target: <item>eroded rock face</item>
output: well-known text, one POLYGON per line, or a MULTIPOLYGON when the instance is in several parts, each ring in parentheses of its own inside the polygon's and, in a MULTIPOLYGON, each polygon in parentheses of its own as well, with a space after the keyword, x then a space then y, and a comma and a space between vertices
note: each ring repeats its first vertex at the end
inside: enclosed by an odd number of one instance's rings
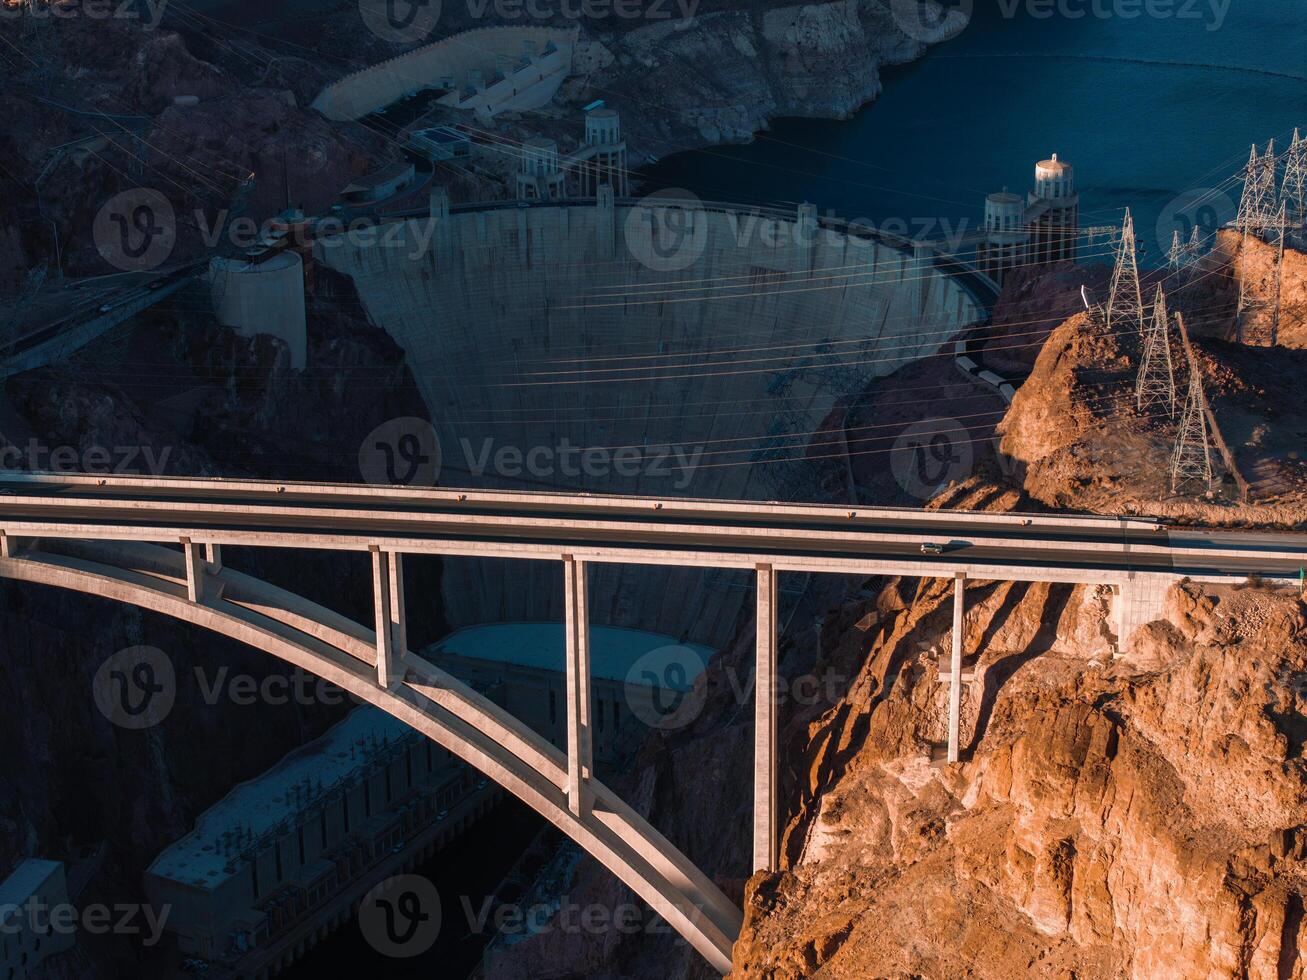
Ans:
POLYGON ((904 0, 892 4, 869 0, 836 0, 832 2, 772 6, 764 4, 708 11, 707 4, 692 17, 654 23, 615 35, 596 36, 611 58, 585 58, 582 67, 593 70, 564 86, 564 98, 602 90, 614 105, 641 108, 623 116, 623 128, 635 159, 647 159, 699 144, 746 141, 778 115, 845 118, 881 93, 879 67, 909 61, 921 55, 927 45, 947 40, 967 26, 967 15, 930 2, 917 6, 904 0), (907 32, 900 20, 910 16, 907 32))
POLYGON ((890 601, 873 637, 844 639, 865 652, 864 667, 847 700, 814 725, 800 776, 802 805, 787 828, 785 870, 750 881, 746 926, 735 956, 738 977, 867 976, 1302 977, 1307 969, 1307 930, 1302 923, 1307 880, 1307 764, 1303 759, 1307 730, 1307 615, 1297 597, 1250 589, 1209 594, 1181 584, 1170 595, 1166 620, 1149 625, 1129 656, 1113 659, 1104 596, 1089 588, 978 583, 967 591, 966 649, 978 651, 974 679, 965 686, 962 764, 931 767, 928 746, 941 740, 946 708, 935 655, 948 641, 950 607, 943 588, 927 585, 905 609, 890 601))

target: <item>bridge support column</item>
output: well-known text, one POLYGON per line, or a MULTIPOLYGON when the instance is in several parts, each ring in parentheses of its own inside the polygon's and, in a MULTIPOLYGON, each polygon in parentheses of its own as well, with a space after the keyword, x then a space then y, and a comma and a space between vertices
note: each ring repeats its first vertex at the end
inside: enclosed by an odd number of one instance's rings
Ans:
POLYGON ((963 619, 965 608, 965 572, 955 573, 953 611, 952 644, 950 667, 947 759, 949 763, 959 762, 960 720, 963 641, 963 619))
POLYGON ((575 816, 584 817, 591 809, 587 784, 593 770, 590 692, 590 659, 587 590, 587 567, 585 561, 577 561, 569 555, 564 557, 564 589, 566 649, 568 792, 569 809, 575 816))
POLYGON ((198 603, 202 601, 204 596, 204 565, 199 547, 188 538, 182 538, 181 542, 183 547, 188 597, 189 601, 198 603))
POLYGON ((221 545, 213 543, 209 543, 205 545, 204 555, 211 571, 215 573, 219 572, 223 568, 221 550, 221 545))
POLYGON ((401 555, 391 552, 383 552, 376 546, 371 546, 376 635, 377 684, 383 688, 392 689, 402 680, 404 672, 401 660, 406 644, 406 636, 401 555))
POLYGON ((0 530, 0 557, 5 558, 13 558, 16 545, 15 540, 4 532, 0 530))
POLYGON ((756 659, 754 692, 755 704, 753 871, 774 871, 778 861, 776 740, 778 725, 775 686, 777 666, 777 576, 773 565, 757 565, 756 606, 756 659))

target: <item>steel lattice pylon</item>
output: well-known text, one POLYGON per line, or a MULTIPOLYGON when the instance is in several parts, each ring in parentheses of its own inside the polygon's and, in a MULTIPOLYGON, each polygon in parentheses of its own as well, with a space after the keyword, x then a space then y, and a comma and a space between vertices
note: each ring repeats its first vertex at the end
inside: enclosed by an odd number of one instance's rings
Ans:
POLYGON ((1187 247, 1182 243, 1179 230, 1174 230, 1171 246, 1168 251, 1168 269, 1173 272, 1178 271, 1187 263, 1188 252, 1187 247))
POLYGON ((1171 489, 1174 494, 1193 481, 1201 481, 1210 492, 1213 485, 1213 471, 1207 425, 1205 396, 1198 365, 1188 341, 1182 315, 1177 314, 1176 318, 1185 346, 1189 371, 1189 383, 1184 410, 1177 431, 1177 436, 1171 459, 1171 489))
POLYGON ((1135 333, 1143 330, 1143 303, 1137 261, 1135 231, 1131 212, 1127 207, 1122 229, 1105 317, 1106 326, 1109 332, 1123 327, 1135 333))
POLYGON ((1276 173, 1277 165, 1273 140, 1268 143, 1265 155, 1259 156, 1255 143, 1252 148, 1249 161, 1243 172, 1244 187, 1236 220, 1237 228, 1246 234, 1259 232, 1272 224, 1278 211, 1278 189, 1276 185, 1276 173))
POLYGON ((1307 139, 1300 135, 1299 130, 1295 128, 1291 145, 1284 155, 1284 172, 1281 187, 1281 201, 1288 205, 1287 211, 1291 221, 1298 222, 1303 220, 1307 206, 1307 139))
MULTIPOLYGON (((1239 290, 1236 311, 1236 327, 1238 340, 1245 343, 1252 339, 1254 325, 1269 317, 1269 341, 1272 346, 1278 341, 1278 328, 1280 280, 1287 219, 1287 199, 1281 199, 1276 179, 1277 163, 1273 139, 1267 145, 1265 153, 1259 156, 1256 145, 1252 147, 1250 158, 1244 170, 1244 185, 1236 225, 1242 233, 1240 255, 1246 259, 1250 239, 1255 236, 1261 239, 1269 229, 1276 237, 1277 258, 1274 273, 1273 297, 1266 300, 1254 300, 1249 294, 1250 273, 1246 267, 1240 270, 1238 281, 1239 290)), ((1301 136, 1296 136, 1299 151, 1290 150, 1301 155, 1301 136)))
POLYGON ((1175 414, 1175 384, 1170 339, 1170 321, 1163 289, 1159 284, 1153 306, 1153 316, 1143 336, 1142 352, 1136 385, 1137 407, 1141 410, 1157 405, 1164 405, 1169 418, 1175 414))

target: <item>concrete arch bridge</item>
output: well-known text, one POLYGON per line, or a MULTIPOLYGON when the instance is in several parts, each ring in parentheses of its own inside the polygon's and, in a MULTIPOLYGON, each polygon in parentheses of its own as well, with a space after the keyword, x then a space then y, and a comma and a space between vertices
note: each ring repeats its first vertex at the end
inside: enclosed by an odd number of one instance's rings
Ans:
MULTIPOLYGON (((0 578, 52 586, 132 604, 242 641, 327 680, 405 722, 471 764, 555 824, 627 884, 717 969, 727 973, 743 915, 708 877, 592 774, 586 566, 595 562, 745 569, 756 575, 756 690, 771 690, 777 671, 776 589, 778 572, 951 577, 956 583, 949 688, 949 759, 957 760, 962 674, 961 624, 967 579, 1109 584, 1116 593, 1117 634, 1124 646, 1136 627, 1159 616, 1165 588, 1181 578, 1232 583, 1254 576, 1269 582, 1295 582, 1307 556, 1307 535, 1174 529, 1143 519, 872 509, 688 499, 204 480, 13 474, 0 481, 0 578), (563 572, 567 645, 567 751, 555 748, 488 700, 406 648, 402 560, 406 553, 555 560, 563 572), (375 622, 372 629, 222 564, 223 545, 371 554, 375 622)), ((754 870, 776 867, 779 817, 776 772, 777 713, 772 698, 756 698, 752 864, 754 870)))

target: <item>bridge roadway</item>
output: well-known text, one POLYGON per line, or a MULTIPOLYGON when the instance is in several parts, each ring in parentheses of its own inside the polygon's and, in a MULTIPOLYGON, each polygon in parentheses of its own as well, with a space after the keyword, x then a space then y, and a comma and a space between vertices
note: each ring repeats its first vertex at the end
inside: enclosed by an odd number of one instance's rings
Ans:
POLYGON ((1307 559, 1307 534, 1177 528, 1144 518, 941 511, 538 492, 498 492, 235 480, 136 478, 0 473, 0 530, 14 537, 50 537, 175 542, 185 537, 199 543, 366 551, 371 547, 408 553, 555 559, 568 555, 593 561, 752 568, 767 563, 782 571, 903 574, 948 577, 963 571, 970 578, 994 577, 1009 580, 1111 583, 1150 573, 1226 582, 1252 576, 1295 580, 1307 559), (940 545, 939 554, 922 552, 922 544, 940 545))
MULTIPOLYGON (((0 578, 66 589, 134 605, 236 639, 321 677, 402 720, 470 763, 541 814, 614 873, 722 973, 728 973, 743 914, 699 868, 593 775, 587 583, 589 561, 745 567, 757 572, 755 690, 771 691, 777 682, 777 572, 785 571, 910 575, 954 579, 952 651, 940 681, 948 685, 948 762, 960 762, 963 620, 967 579, 1074 582, 1112 586, 1121 647, 1138 627, 1160 616, 1166 587, 1184 576, 1221 583, 1245 579, 1296 580, 1307 559, 1307 535, 1179 528, 1140 518, 960 512, 546 493, 516 493, 256 481, 27 474, 0 472, 0 578), (556 746, 407 647, 402 558, 413 553, 558 560, 563 571, 566 636, 566 750, 556 746), (370 552, 375 630, 223 565, 223 545, 370 552)), ((777 794, 778 712, 774 698, 756 697, 751 867, 764 872, 777 868, 781 810, 777 794)), ((747 828, 724 824, 722 833, 749 832, 747 828)))

